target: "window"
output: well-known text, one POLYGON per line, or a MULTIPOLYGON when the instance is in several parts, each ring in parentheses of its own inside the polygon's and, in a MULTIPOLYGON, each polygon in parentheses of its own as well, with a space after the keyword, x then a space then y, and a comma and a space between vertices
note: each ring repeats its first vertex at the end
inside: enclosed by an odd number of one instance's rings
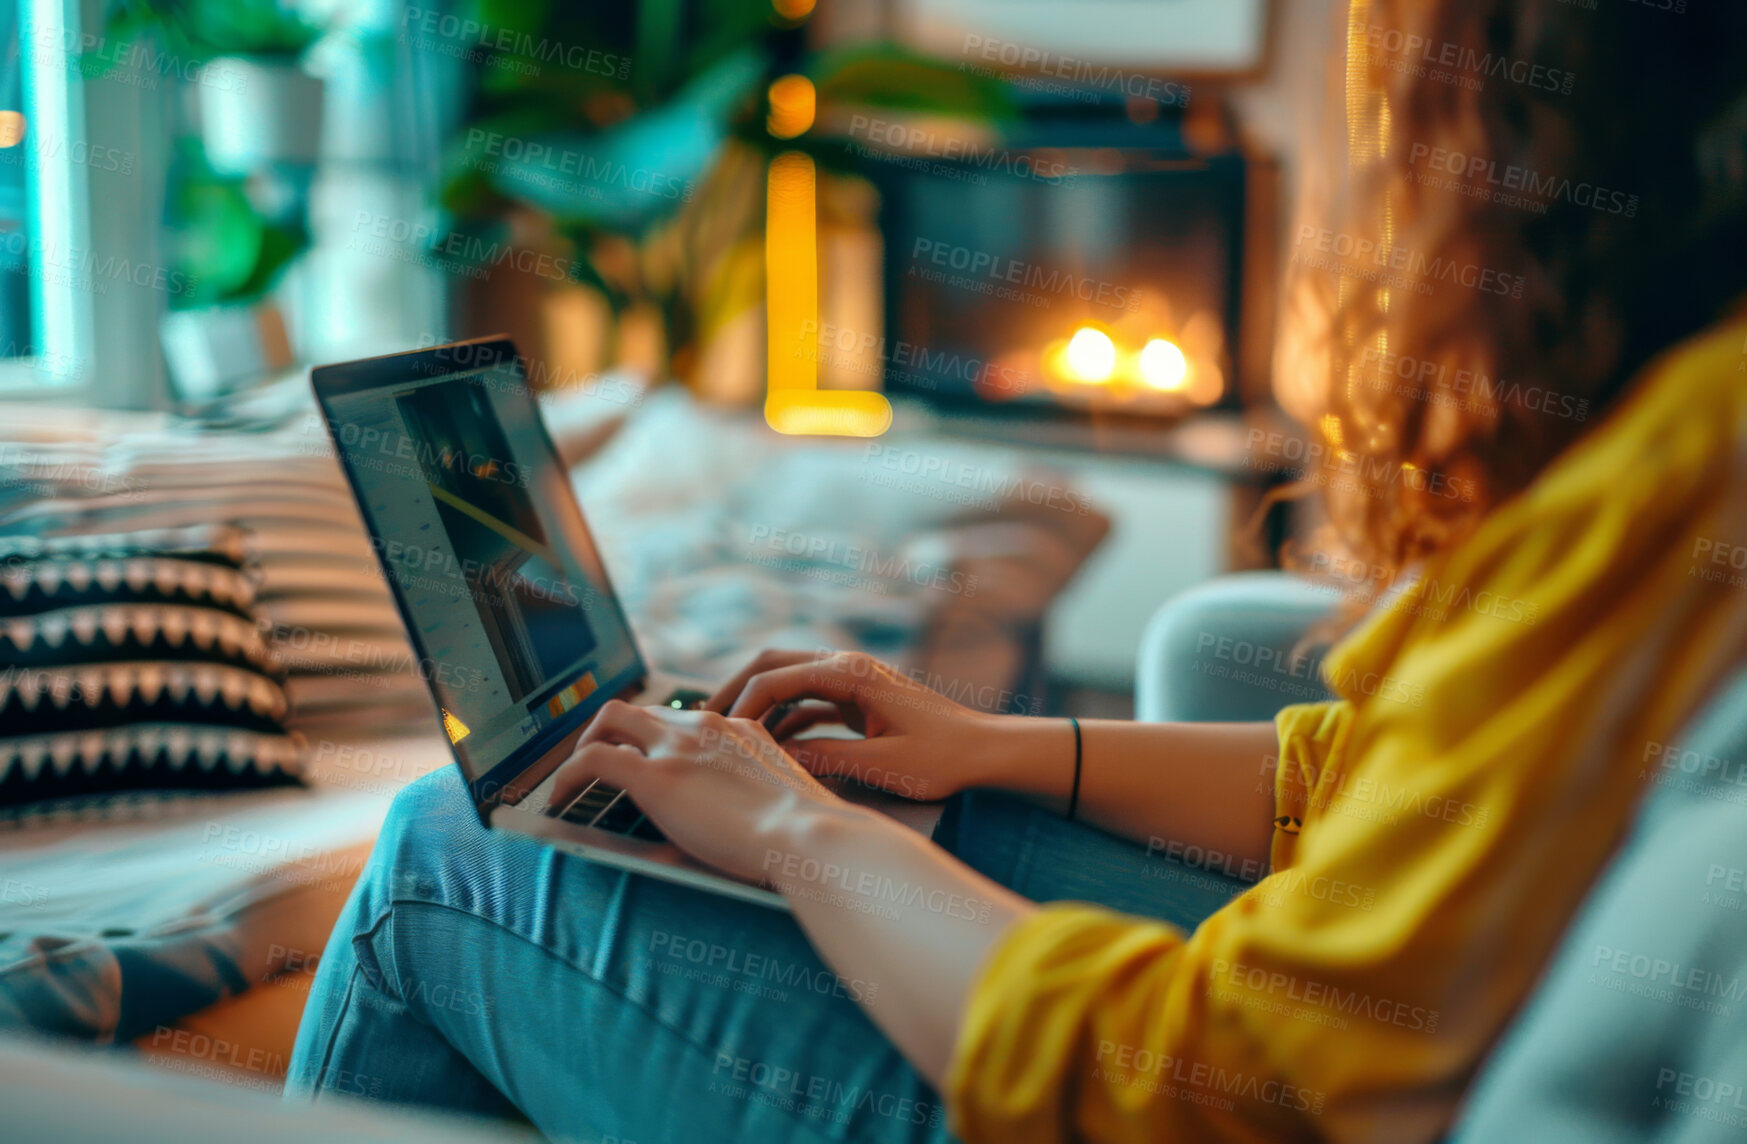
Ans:
POLYGON ((86 380, 87 367, 78 354, 78 308, 70 265, 73 194, 74 93, 69 87, 64 45, 69 42, 61 4, 36 0, 0 0, 0 33, 6 43, 0 73, 0 114, 11 128, 0 135, 0 205, 0 387, 40 398, 44 389, 78 386, 86 380))
POLYGON ((91 53, 103 49, 104 0, 0 0, 0 227, 0 396, 139 408, 158 404, 162 389, 157 330, 162 302, 135 286, 134 268, 151 265, 156 253, 155 213, 161 188, 161 160, 143 153, 144 127, 161 120, 164 93, 121 82, 126 76, 88 75, 91 53))
POLYGON ((0 360, 34 357, 31 287, 32 243, 25 160, 22 62, 20 48, 21 17, 18 0, 0 0, 0 360))

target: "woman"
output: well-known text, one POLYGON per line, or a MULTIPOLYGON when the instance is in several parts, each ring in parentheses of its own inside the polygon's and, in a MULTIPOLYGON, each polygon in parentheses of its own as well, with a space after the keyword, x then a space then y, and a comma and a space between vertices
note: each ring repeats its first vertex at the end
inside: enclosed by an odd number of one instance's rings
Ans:
POLYGON ((1747 324, 1740 319, 1747 245, 1747 18, 1738 4, 1584 6, 1551 0, 1358 0, 1349 18, 1349 213, 1326 229, 1370 238, 1373 267, 1299 257, 1280 397, 1326 444, 1321 483, 1346 564, 1393 588, 1325 660, 1333 701, 1285 708, 1273 724, 1149 725, 972 714, 864 657, 765 653, 695 714, 608 705, 563 770, 566 790, 596 779, 625 788, 674 841, 708 864, 780 889, 794 917, 620 874, 480 829, 450 773, 403 792, 325 957, 291 1064, 293 1092, 347 1091, 463 1109, 520 1111, 550 1135, 579 1139, 1178 1140, 1434 1140, 1449 1124, 1467 1083, 1527 992, 1639 802, 1644 744, 1667 740, 1747 650, 1747 592, 1692 572, 1698 545, 1747 545, 1747 324), (832 796, 811 773, 850 773, 954 798, 940 846, 832 796), (1223 854, 1222 869, 1267 875, 1223 903, 1220 879, 1147 859, 1196 847, 1223 854), (795 744, 793 734, 841 714, 866 740, 795 744), (798 700, 772 738, 758 720, 798 700))

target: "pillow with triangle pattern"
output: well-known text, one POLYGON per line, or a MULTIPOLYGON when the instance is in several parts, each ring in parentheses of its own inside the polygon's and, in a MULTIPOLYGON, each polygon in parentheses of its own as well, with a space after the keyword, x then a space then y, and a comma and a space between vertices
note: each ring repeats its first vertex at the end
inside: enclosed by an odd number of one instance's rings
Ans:
POLYGON ((285 730, 284 675, 254 610, 255 585, 245 532, 225 525, 63 537, 0 536, 0 807, 115 791, 249 788, 301 782, 303 741, 285 730))

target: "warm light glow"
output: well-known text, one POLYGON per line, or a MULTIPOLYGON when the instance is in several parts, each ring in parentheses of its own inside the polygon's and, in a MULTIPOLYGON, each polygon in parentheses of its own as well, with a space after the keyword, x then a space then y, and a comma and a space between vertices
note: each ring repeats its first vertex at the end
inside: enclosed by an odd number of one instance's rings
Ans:
POLYGON ((18 145, 25 137, 26 120, 22 113, 14 110, 0 110, 0 148, 8 148, 18 145))
POLYGON ((1182 351, 1173 342, 1160 338, 1154 338, 1140 351, 1138 364, 1141 380, 1150 387, 1161 391, 1172 392, 1182 388, 1188 372, 1188 363, 1182 351))
POLYGON ((1091 383, 1102 383, 1110 378, 1116 366, 1116 348, 1111 338, 1100 330, 1090 327, 1082 327, 1071 338, 1066 348, 1064 363, 1068 374, 1076 380, 1091 383))
POLYGON ((805 132, 813 125, 816 107, 816 93, 812 82, 803 75, 793 74, 781 77, 773 82, 769 90, 770 113, 767 122, 768 131, 777 138, 793 138, 805 132))
POLYGON ((441 710, 443 725, 451 743, 458 743, 470 734, 470 729, 445 708, 441 710))
POLYGON ((817 357, 807 333, 817 327, 816 171, 813 160, 804 153, 792 151, 778 155, 769 165, 767 195, 766 254, 769 390, 817 389, 817 357))
POLYGON ((868 391, 840 390, 805 392, 772 390, 766 401, 765 410, 766 422, 775 430, 786 435, 826 435, 860 437, 877 437, 890 427, 893 416, 891 405, 883 394, 868 391))
POLYGON ((820 391, 817 384, 818 272, 816 201, 817 174, 813 160, 803 152, 790 151, 780 154, 770 163, 767 186, 766 245, 766 300, 768 393, 765 408, 766 422, 777 432, 794 435, 878 436, 890 426, 893 411, 882 393, 858 391, 820 391))
POLYGON ((773 7, 780 16, 790 20, 800 20, 809 15, 814 9, 816 0, 773 0, 773 7))

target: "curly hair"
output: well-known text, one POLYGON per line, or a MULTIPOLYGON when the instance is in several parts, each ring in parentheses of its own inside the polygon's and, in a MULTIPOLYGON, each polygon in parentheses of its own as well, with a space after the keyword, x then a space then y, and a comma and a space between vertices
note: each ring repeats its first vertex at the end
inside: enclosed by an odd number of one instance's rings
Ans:
POLYGON ((1319 226, 1300 227, 1288 284, 1275 390, 1282 406, 1311 429, 1321 461, 1304 483, 1322 488, 1330 526, 1349 557, 1391 578, 1463 537, 1493 508, 1524 489, 1554 457, 1608 414, 1650 358, 1722 317, 1747 292, 1747 5, 1737 0, 1349 0, 1344 100, 1346 169, 1319 226))

